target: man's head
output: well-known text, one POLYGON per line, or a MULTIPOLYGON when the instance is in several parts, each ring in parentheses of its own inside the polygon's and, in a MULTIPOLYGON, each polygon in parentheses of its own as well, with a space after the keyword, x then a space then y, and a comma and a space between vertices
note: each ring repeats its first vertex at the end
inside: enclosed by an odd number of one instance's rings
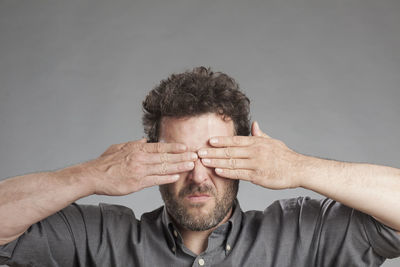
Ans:
MULTIPOLYGON (((212 72, 209 68, 199 67, 183 73, 171 75, 151 91, 143 102, 144 115, 143 120, 144 128, 150 142, 177 142, 186 144, 190 151, 196 152, 203 147, 209 147, 208 140, 214 136, 250 135, 249 99, 242 93, 234 79, 221 72, 212 72)), ((238 180, 225 179, 217 175, 213 169, 205 167, 198 159, 192 171, 181 174, 179 180, 175 183, 160 186, 160 191, 168 212, 179 225, 193 231, 200 231, 209 229, 219 224, 229 214, 238 190, 238 180)))

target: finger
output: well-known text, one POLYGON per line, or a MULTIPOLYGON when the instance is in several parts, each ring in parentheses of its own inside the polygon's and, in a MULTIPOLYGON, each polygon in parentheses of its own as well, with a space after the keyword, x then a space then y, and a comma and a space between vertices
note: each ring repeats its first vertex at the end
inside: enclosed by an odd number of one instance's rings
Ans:
POLYGON ((151 153, 145 154, 145 160, 150 163, 161 163, 165 162, 170 163, 175 163, 187 161, 193 161, 197 159, 198 159, 198 157, 196 153, 192 152, 186 152, 182 153, 151 153))
POLYGON ((237 146, 247 146, 251 145, 255 143, 255 141, 254 137, 250 136, 218 136, 216 137, 212 137, 209 141, 210 145, 214 146, 215 147, 237 146))
POLYGON ((252 123, 251 132, 252 135, 255 136, 262 136, 262 133, 257 122, 256 121, 252 123))
POLYGON ((249 149, 240 147, 225 147, 223 148, 205 148, 198 150, 198 154, 200 158, 248 158, 252 156, 252 152, 249 151, 249 149))
POLYGON ((180 177, 179 174, 175 174, 171 175, 160 175, 148 176, 144 177, 141 181, 141 187, 144 188, 159 185, 165 184, 172 183, 176 182, 179 178, 180 177))
POLYGON ((204 166, 210 167, 228 169, 252 169, 256 168, 256 167, 252 160, 246 159, 237 159, 233 158, 229 159, 210 159, 206 158, 208 159, 202 159, 202 162, 204 166))
POLYGON ((240 169, 233 170, 229 169, 225 169, 217 168, 215 170, 216 174, 222 177, 233 179, 238 179, 243 180, 250 181, 252 180, 253 172, 252 170, 240 169))
POLYGON ((194 162, 188 162, 174 163, 170 164, 165 162, 164 163, 158 164, 147 165, 146 171, 146 175, 161 175, 174 174, 189 171, 193 169, 194 167, 194 162))
POLYGON ((259 136, 261 137, 272 138, 266 134, 262 132, 257 121, 253 122, 251 129, 253 130, 251 131, 253 136, 259 136))
POLYGON ((163 143, 159 142, 157 143, 149 143, 143 144, 142 149, 143 151, 151 153, 163 153, 167 152, 172 153, 181 153, 186 151, 187 149, 186 145, 177 143, 163 143))

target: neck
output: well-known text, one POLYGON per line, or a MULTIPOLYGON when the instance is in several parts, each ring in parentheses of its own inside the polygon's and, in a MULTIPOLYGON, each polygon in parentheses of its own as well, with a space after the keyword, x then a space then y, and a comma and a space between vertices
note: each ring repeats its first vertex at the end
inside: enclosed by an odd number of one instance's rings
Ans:
POLYGON ((216 226, 210 229, 203 231, 194 231, 178 226, 179 229, 183 240, 184 245, 194 253, 198 255, 204 251, 206 250, 208 243, 208 238, 211 233, 219 226, 223 224, 228 221, 232 214, 232 207, 230 210, 222 221, 216 226))

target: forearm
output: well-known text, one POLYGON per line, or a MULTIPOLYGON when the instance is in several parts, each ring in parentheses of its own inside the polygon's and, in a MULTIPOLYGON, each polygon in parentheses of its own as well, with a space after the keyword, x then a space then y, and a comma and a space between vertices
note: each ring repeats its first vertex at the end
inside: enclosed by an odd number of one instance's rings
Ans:
POLYGON ((303 187, 324 195, 341 203, 373 216, 380 221, 393 228, 400 231, 400 169, 384 166, 370 164, 342 162, 322 159, 307 156, 303 156, 299 164, 301 170, 298 174, 301 178, 299 184, 303 187))
POLYGON ((0 214, 2 219, 0 221, 0 244, 8 243, 17 237, 33 224, 41 220, 62 209, 78 199, 92 194, 89 182, 85 176, 84 165, 76 165, 57 171, 36 173, 19 176, 7 179, 0 182, 0 214))

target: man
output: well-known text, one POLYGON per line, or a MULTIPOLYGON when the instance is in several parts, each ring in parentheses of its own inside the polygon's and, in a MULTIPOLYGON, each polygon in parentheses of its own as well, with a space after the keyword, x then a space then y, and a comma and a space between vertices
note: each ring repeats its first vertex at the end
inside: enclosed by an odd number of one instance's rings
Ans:
POLYGON ((144 110, 143 125, 149 138, 111 146, 99 158, 53 172, 35 173, 7 179, 0 183, 0 263, 18 266, 307 266, 378 266, 387 258, 400 256, 400 170, 390 167, 367 164, 341 162, 310 157, 293 151, 282 142, 263 133, 256 122, 249 126, 249 101, 232 78, 222 73, 200 67, 184 73, 172 75, 151 91, 143 103, 144 110), (263 211, 242 212, 237 197, 239 180, 246 180, 265 188, 276 189, 303 187, 327 196, 322 200, 300 198, 277 201, 263 211), (102 204, 98 206, 78 205, 72 202, 91 194, 126 195, 154 185, 158 186, 166 206, 144 214, 139 221, 130 209, 122 206, 102 204))

